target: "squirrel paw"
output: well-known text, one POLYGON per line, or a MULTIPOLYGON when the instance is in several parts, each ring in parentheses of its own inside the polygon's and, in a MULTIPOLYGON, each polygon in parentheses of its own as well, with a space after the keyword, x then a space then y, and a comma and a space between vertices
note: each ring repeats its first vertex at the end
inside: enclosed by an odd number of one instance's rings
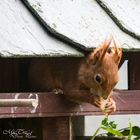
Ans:
POLYGON ((106 103, 104 108, 105 114, 110 114, 116 111, 116 103, 115 102, 111 97, 107 103, 106 103))
POLYGON ((93 105, 97 107, 101 108, 102 111, 106 114, 110 114, 116 111, 116 105, 115 101, 111 98, 106 102, 104 104, 104 100, 103 102, 102 100, 99 96, 95 96, 95 95, 91 97, 89 102, 93 105))
POLYGON ((101 98, 99 96, 95 95, 91 97, 89 103, 95 106, 100 108, 101 104, 101 98))
POLYGON ((54 89, 53 90, 54 94, 63 94, 63 90, 58 88, 54 89))

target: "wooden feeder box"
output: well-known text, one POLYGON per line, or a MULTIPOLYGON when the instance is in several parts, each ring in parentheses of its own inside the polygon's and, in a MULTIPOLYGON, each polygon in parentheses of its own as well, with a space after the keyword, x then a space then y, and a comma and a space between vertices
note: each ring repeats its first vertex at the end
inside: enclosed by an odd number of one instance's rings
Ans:
MULTIPOLYGON (((0 135, 0 139, 9 139, 12 137, 10 131, 14 131, 22 129, 22 139, 26 139, 28 138, 24 131, 31 130, 32 134, 31 137, 38 140, 70 140, 74 139, 78 140, 79 138, 75 136, 75 129, 81 128, 79 132, 83 133, 84 127, 82 116, 91 115, 98 115, 102 114, 99 109, 89 104, 77 104, 69 101, 62 95, 57 95, 53 93, 37 91, 32 91, 28 85, 28 69, 31 61, 40 59, 48 61, 52 59, 62 64, 72 65, 77 64, 83 60, 85 55, 101 44, 108 35, 112 33, 115 39, 116 37, 122 45, 123 49, 123 57, 121 61, 120 68, 125 60, 128 60, 128 89, 116 91, 119 98, 114 97, 117 104, 117 110, 114 114, 140 114, 140 62, 140 24, 137 17, 139 16, 138 12, 139 6, 136 1, 127 0, 123 2, 120 0, 116 1, 98 0, 87 0, 83 1, 71 0, 64 1, 64 0, 57 1, 43 0, 23 0, 19 1, 11 0, 5 0, 0 2, 0 15, 1 19, 0 24, 0 90, 0 124, 1 128, 0 135), (130 10, 134 8, 134 12, 130 10)), ((82 137, 82 139, 86 139, 86 137, 82 137)))

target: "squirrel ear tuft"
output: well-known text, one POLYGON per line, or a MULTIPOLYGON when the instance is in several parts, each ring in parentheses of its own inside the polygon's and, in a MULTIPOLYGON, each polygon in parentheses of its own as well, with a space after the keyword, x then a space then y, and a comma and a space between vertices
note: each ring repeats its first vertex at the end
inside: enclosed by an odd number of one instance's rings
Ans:
POLYGON ((88 60, 91 64, 92 62, 94 66, 95 65, 101 63, 110 45, 112 41, 112 35, 109 39, 109 40, 106 39, 102 46, 101 46, 97 48, 89 55, 88 60))
POLYGON ((100 49, 97 48, 89 55, 88 60, 89 63, 92 63, 92 65, 97 65, 98 62, 100 57, 101 53, 100 49))
POLYGON ((116 43, 114 39, 113 38, 114 47, 112 48, 113 50, 111 52, 112 57, 117 65, 119 65, 120 61, 122 57, 122 48, 118 48, 116 43))

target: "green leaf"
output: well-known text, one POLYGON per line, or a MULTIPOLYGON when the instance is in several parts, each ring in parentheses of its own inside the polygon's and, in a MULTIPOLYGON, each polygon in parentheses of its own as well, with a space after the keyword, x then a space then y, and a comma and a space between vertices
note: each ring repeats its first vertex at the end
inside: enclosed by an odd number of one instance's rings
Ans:
POLYGON ((92 140, 94 140, 98 132, 100 131, 101 127, 99 127, 95 132, 91 139, 92 140))
POLYGON ((107 116, 102 120, 101 124, 104 126, 108 126, 108 116, 107 116))
POLYGON ((107 135, 108 136, 114 136, 112 133, 108 132, 107 135))
POLYGON ((136 126, 133 126, 133 135, 135 136, 139 136, 140 138, 140 127, 136 126))
POLYGON ((124 136, 128 136, 130 131, 129 129, 125 129, 122 131, 121 132, 124 136))
POLYGON ((129 133, 128 140, 131 140, 133 128, 132 129, 132 124, 129 120, 129 129, 130 129, 129 133))
POLYGON ((105 127, 101 126, 101 128, 112 134, 116 136, 123 136, 123 134, 117 130, 115 130, 109 127, 105 127))
POLYGON ((118 128, 117 127, 117 123, 116 125, 114 121, 110 121, 112 122, 109 122, 109 125, 114 129, 118 128))

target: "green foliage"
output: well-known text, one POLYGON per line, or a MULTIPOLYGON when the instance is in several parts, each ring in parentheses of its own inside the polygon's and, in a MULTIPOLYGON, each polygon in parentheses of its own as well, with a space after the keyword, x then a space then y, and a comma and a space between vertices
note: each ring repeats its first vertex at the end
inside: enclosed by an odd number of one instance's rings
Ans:
POLYGON ((117 125, 117 123, 116 125, 114 121, 108 122, 108 116, 107 116, 102 120, 101 127, 104 131, 105 130, 110 134, 117 136, 123 136, 117 129, 116 131, 117 125))
POLYGON ((108 116, 107 116, 102 120, 101 125, 106 126, 108 125, 108 116))
POLYGON ((109 121, 108 116, 105 116, 105 117, 102 121, 99 127, 94 134, 91 140, 95 140, 94 139, 98 133, 101 129, 105 130, 107 132, 106 135, 109 136, 125 137, 127 140, 131 140, 132 138, 133 135, 135 137, 132 139, 136 140, 140 140, 140 127, 136 126, 132 126, 132 124, 130 120, 129 122, 129 126, 128 128, 124 128, 120 130, 117 130, 117 124, 113 121, 109 121))
POLYGON ((115 130, 109 127, 100 127, 103 129, 115 136, 120 136, 120 137, 124 135, 117 130, 115 130))
POLYGON ((133 126, 133 135, 136 136, 140 137, 140 127, 136 126, 133 126))
POLYGON ((128 140, 131 140, 133 128, 132 129, 132 124, 129 120, 129 131, 128 140))
POLYGON ((136 126, 133 126, 132 128, 132 124, 130 127, 130 123, 129 126, 129 128, 125 128, 120 130, 120 131, 123 135, 124 136, 129 136, 130 138, 127 140, 131 140, 132 135, 133 136, 135 136, 134 140, 140 140, 140 127, 136 126), (130 129, 131 129, 131 130, 130 131, 130 129))

